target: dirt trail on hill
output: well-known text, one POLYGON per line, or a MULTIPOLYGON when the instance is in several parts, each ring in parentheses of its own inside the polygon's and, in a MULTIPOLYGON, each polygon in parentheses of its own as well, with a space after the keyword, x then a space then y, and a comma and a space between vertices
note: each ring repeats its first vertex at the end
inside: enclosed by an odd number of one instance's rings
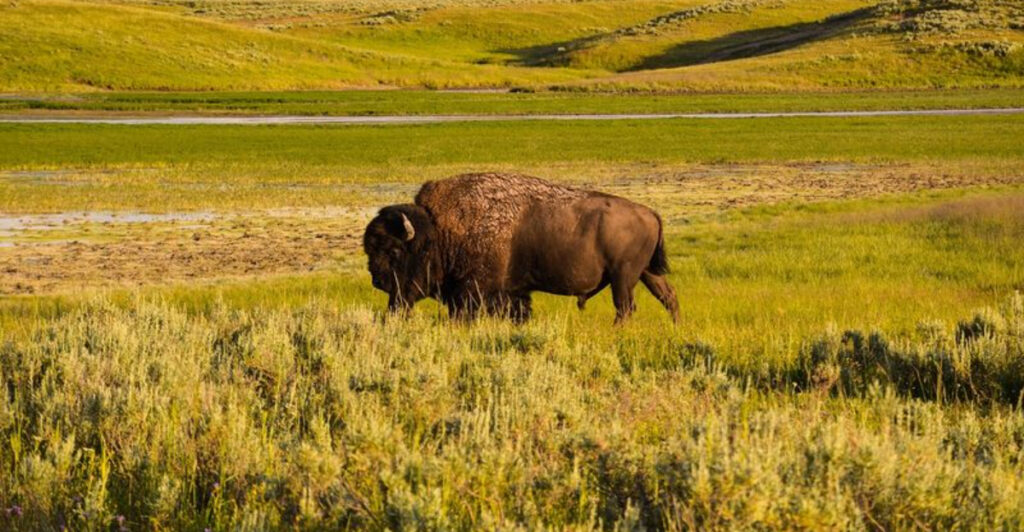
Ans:
POLYGON ((546 121, 648 120, 653 119, 743 119, 805 117, 838 117, 843 118, 901 116, 942 116, 1019 114, 1024 113, 1024 108, 997 108, 993 109, 953 109, 842 111, 702 113, 614 114, 547 114, 525 115, 435 115, 351 116, 303 116, 287 115, 265 116, 217 116, 173 115, 125 117, 93 116, 72 116, 64 117, 48 116, 12 115, 0 116, 0 123, 27 123, 38 124, 55 123, 137 125, 280 125, 325 124, 358 125, 421 124, 457 122, 546 121))

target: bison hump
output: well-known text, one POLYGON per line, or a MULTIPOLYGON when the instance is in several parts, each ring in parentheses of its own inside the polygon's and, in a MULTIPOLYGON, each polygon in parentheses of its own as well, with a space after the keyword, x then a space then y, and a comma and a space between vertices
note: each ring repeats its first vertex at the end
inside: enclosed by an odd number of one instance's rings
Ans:
POLYGON ((554 184, 535 177, 516 174, 488 173, 475 173, 426 183, 417 194, 415 202, 431 214, 445 253, 458 264, 451 264, 457 269, 471 271, 501 269, 506 264, 514 233, 524 210, 538 202, 569 202, 586 196, 586 191, 554 184))

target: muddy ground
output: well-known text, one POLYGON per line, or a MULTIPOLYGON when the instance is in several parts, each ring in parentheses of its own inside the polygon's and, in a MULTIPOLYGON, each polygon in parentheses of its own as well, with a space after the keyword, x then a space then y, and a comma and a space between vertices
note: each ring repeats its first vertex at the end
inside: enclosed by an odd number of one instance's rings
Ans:
MULTIPOLYGON (((324 208, 284 207, 254 211, 225 211, 216 209, 152 214, 126 211, 90 211, 30 214, 0 214, 0 295, 63 293, 89 287, 120 287, 358 268, 364 263, 360 246, 362 229, 379 206, 387 203, 378 186, 366 185, 366 194, 350 204, 324 208)), ((676 167, 634 165, 627 171, 598 172, 594 178, 572 179, 584 185, 649 204, 663 214, 669 235, 684 224, 751 205, 864 198, 926 190, 1019 184, 1020 177, 967 172, 945 172, 933 168, 903 165, 857 165, 833 163, 783 165, 711 165, 676 167)))

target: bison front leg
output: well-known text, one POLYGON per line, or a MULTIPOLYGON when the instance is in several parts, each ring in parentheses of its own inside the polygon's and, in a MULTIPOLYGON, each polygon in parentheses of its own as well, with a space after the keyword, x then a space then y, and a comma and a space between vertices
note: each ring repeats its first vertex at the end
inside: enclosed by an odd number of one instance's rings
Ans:
POLYGON ((395 315, 406 316, 410 313, 412 305, 405 299, 399 295, 392 292, 389 296, 387 308, 389 313, 395 315))
POLYGON ((484 304, 483 298, 477 294, 466 290, 460 290, 445 300, 449 311, 450 318, 465 322, 472 322, 476 319, 483 308, 484 304))
POLYGON ((518 324, 528 321, 532 313, 532 302, 529 294, 523 295, 497 294, 487 299, 487 309, 489 314, 497 317, 509 319, 518 324))
POLYGON ((528 321, 532 314, 532 297, 528 294, 524 296, 516 296, 511 300, 509 310, 509 317, 515 324, 522 324, 528 321))
POLYGON ((476 320, 480 310, 480 305, 471 299, 462 299, 448 304, 449 313, 449 317, 455 320, 468 323, 476 320))

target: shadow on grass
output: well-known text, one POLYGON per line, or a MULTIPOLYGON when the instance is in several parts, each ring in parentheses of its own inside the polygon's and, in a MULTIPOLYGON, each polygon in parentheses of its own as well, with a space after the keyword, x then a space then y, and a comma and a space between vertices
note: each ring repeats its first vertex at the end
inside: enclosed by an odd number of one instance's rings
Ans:
MULTIPOLYGON (((794 24, 737 32, 707 40, 681 43, 660 54, 644 58, 622 71, 636 71, 697 65, 773 54, 839 35, 874 14, 875 7, 868 7, 832 16, 822 21, 794 24)), ((627 34, 616 31, 525 48, 499 50, 495 52, 513 55, 518 58, 514 63, 526 66, 563 67, 571 64, 574 53, 627 34)))
POLYGON ((738 32, 707 40, 684 43, 673 47, 661 54, 646 58, 630 70, 643 70, 678 67, 735 60, 772 54, 788 50, 813 42, 829 39, 845 32, 858 23, 872 16, 874 8, 869 7, 837 15, 818 22, 802 23, 738 32))

